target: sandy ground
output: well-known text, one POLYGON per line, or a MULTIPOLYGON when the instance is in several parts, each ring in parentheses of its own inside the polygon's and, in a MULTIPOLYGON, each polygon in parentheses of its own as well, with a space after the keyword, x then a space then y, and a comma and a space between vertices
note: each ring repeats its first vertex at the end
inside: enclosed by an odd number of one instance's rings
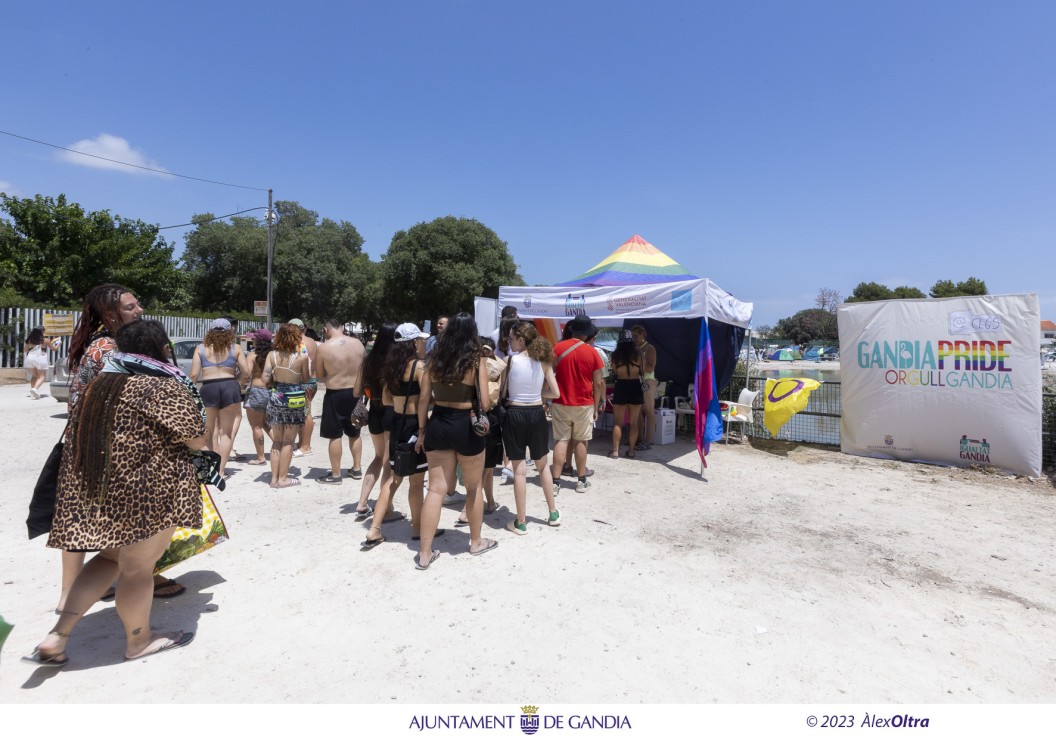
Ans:
MULTIPOLYGON (((198 637, 189 647, 133 663, 122 662, 124 643, 113 603, 100 603, 81 621, 68 650, 72 664, 57 672, 19 662, 51 626, 59 585, 59 554, 25 538, 24 517, 32 485, 65 420, 65 405, 28 399, 22 385, 0 387, 0 439, 6 472, 0 515, 0 613, 15 626, 0 658, 0 703, 212 702, 229 703, 697 703, 814 702, 1019 703, 1052 702, 1056 691, 1056 542, 1056 492, 1051 477, 1033 481, 967 471, 844 456, 834 449, 763 441, 714 446, 704 480, 689 439, 641 453, 638 460, 608 460, 609 435, 602 434, 590 445, 595 487, 578 495, 566 483, 558 499, 565 524, 548 529, 541 492, 530 474, 528 536, 517 537, 502 529, 511 517, 512 486, 497 485, 502 510, 485 518, 499 549, 477 559, 467 555, 468 535, 454 526, 458 509, 443 510, 442 556, 428 572, 415 571, 408 523, 385 525, 390 542, 361 553, 365 525, 352 521, 359 482, 271 490, 258 469, 241 464, 226 493, 215 494, 234 539, 171 570, 189 592, 153 607, 156 628, 195 630, 198 637)), ((315 454, 294 462, 308 480, 325 473, 325 446, 317 439, 315 454)), ((246 423, 236 445, 244 452, 252 445, 246 423)))

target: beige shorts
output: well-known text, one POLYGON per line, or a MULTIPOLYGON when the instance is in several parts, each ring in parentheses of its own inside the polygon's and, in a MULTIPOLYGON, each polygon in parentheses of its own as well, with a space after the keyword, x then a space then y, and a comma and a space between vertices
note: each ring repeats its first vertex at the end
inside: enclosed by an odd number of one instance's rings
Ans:
POLYGON ((594 415, 594 409, 593 405, 581 406, 566 406, 552 402, 551 413, 553 434, 555 442, 566 441, 570 439, 580 441, 587 441, 592 440, 594 415))

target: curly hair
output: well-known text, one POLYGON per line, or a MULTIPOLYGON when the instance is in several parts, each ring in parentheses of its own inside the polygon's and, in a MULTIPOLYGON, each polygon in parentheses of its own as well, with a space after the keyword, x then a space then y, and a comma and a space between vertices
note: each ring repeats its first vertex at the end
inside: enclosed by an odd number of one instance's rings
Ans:
POLYGON ((527 321, 519 321, 510 331, 526 343, 525 352, 531 360, 546 364, 550 364, 554 362, 553 345, 545 338, 540 336, 532 323, 527 321))
POLYGON ((169 338, 162 323, 156 320, 141 320, 123 325, 117 332, 115 338, 117 348, 120 352, 137 354, 146 356, 162 362, 169 362, 165 352, 170 343, 169 338))
POLYGON ((363 385, 370 388, 372 392, 377 392, 377 398, 380 398, 382 386, 382 372, 387 355, 394 344, 394 338, 397 325, 392 322, 386 322, 381 326, 375 339, 373 347, 367 355, 363 364, 363 385))
POLYGON ((205 335, 203 339, 203 344, 217 355, 226 356, 232 345, 235 339, 234 333, 229 329, 218 329, 210 329, 205 335))
POLYGON ((287 323, 280 326, 273 339, 273 349, 280 353, 295 353, 299 352, 302 339, 301 332, 293 325, 287 323))
POLYGON ((443 334, 443 339, 437 341, 429 357, 428 369, 433 380, 442 383, 457 383, 462 381, 464 376, 479 364, 481 356, 480 343, 476 323, 472 315, 465 312, 458 312, 449 322, 443 334))
POLYGON ((400 388, 403 381, 403 377, 409 363, 418 357, 417 339, 400 342, 394 342, 386 354, 380 376, 382 383, 390 392, 395 394, 400 388))
POLYGON ((81 359, 92 341, 101 330, 108 335, 120 325, 119 309, 122 296, 131 290, 117 284, 104 284, 93 288, 86 296, 82 312, 75 331, 71 338, 67 364, 71 373, 76 371, 81 359))

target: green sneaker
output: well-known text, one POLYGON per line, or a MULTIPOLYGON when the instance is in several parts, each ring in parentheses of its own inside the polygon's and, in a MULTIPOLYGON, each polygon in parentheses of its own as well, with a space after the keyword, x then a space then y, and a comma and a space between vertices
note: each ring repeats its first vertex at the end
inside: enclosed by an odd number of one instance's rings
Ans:
POLYGON ((556 509, 549 514, 548 521, 548 525, 552 527, 560 526, 560 511, 556 509))
POLYGON ((518 523, 515 519, 507 524, 507 529, 512 532, 519 535, 526 535, 528 532, 526 523, 518 523))

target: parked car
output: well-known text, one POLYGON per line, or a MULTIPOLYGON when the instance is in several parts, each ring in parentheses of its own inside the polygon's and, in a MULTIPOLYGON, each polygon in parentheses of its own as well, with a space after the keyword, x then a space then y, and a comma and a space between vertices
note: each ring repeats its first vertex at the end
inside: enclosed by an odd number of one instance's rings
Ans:
POLYGON ((840 357, 839 350, 834 348, 827 350, 821 354, 820 360, 825 361, 839 361, 840 357))
MULTIPOLYGON (((172 339, 175 359, 180 369, 186 374, 190 374, 194 352, 201 343, 201 338, 187 337, 177 337, 172 339)), ((54 367, 54 377, 50 384, 51 395, 59 402, 67 403, 69 399, 71 378, 64 363, 54 367)))

